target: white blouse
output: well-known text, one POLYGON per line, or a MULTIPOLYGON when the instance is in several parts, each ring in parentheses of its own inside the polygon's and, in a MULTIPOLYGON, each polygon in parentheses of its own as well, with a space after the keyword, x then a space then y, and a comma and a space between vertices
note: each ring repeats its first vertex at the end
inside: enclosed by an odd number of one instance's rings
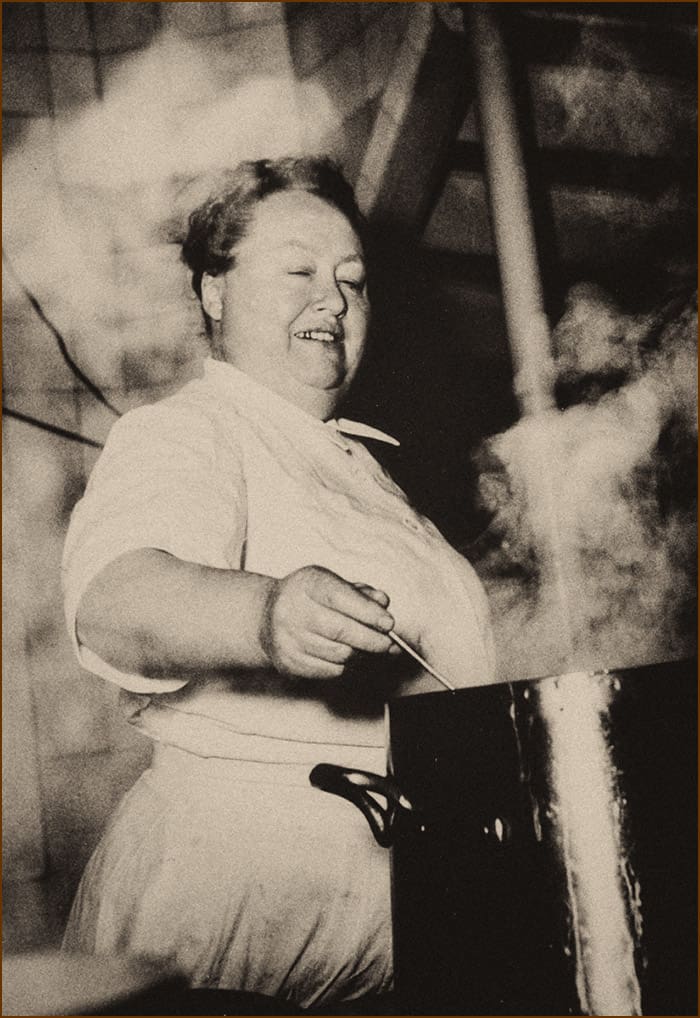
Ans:
POLYGON ((431 522, 417 513, 367 449, 347 432, 393 442, 375 429, 345 421, 320 422, 230 365, 206 359, 203 375, 166 400, 130 411, 114 425, 82 499, 74 510, 64 551, 63 574, 67 623, 78 658, 85 669, 121 685, 128 719, 153 738, 204 756, 311 764, 321 759, 357 766, 376 761, 376 750, 384 745, 383 702, 393 689, 394 659, 382 657, 369 676, 320 681, 286 679, 273 671, 210 673, 188 680, 179 677, 154 679, 118 671, 77 640, 75 623, 78 604, 88 584, 108 563, 125 552, 149 546, 212 567, 242 569, 279 578, 306 565, 321 565, 350 581, 367 583, 387 592, 398 632, 457 687, 495 682, 494 652, 485 594, 470 564, 450 547, 431 522))

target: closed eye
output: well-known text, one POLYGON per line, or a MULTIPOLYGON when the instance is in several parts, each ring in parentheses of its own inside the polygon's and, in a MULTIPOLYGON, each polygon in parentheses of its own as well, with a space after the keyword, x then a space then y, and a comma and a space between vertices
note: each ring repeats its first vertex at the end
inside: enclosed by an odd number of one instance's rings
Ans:
POLYGON ((344 286, 350 287, 353 291, 358 292, 362 292, 365 284, 363 280, 340 279, 342 280, 338 280, 339 285, 344 286))

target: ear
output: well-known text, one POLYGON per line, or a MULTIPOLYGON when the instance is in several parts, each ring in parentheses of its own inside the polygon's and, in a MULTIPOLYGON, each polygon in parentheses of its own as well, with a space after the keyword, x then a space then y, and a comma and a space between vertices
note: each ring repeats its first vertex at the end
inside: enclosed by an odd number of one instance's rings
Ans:
POLYGON ((225 275, 212 276, 205 272, 202 277, 201 286, 201 297, 203 309, 210 318, 216 321, 220 321, 223 313, 223 298, 225 286, 225 275))

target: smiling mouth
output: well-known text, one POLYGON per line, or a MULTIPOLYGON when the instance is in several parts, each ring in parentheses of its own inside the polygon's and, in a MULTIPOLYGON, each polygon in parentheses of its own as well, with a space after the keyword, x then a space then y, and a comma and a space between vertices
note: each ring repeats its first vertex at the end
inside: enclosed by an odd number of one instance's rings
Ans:
POLYGON ((339 342, 342 338, 341 334, 325 330, 306 330, 293 334, 299 339, 328 343, 339 342))

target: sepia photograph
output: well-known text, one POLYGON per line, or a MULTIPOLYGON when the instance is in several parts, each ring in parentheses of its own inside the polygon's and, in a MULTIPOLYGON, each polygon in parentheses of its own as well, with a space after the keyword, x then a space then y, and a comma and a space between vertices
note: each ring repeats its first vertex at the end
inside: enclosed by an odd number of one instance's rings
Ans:
POLYGON ((697 4, 693 2, 20 2, 2 1, 3 613, 2 747, 3 1015, 692 1015, 698 1013, 697 844, 697 4))

